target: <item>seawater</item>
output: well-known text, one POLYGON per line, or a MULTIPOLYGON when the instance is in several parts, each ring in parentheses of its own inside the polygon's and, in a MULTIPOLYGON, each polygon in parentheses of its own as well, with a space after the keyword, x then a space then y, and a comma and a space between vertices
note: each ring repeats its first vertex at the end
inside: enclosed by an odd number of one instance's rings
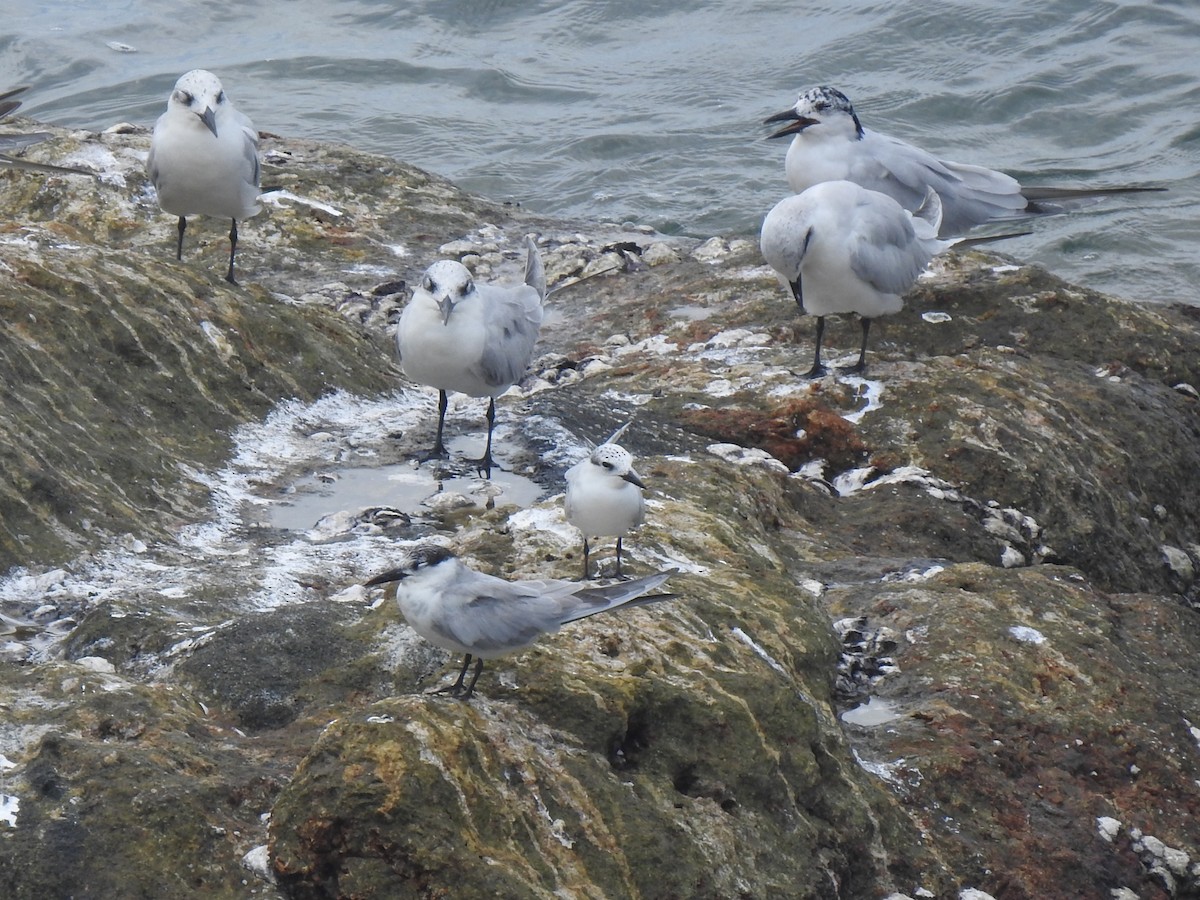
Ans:
POLYGON ((198 66, 219 74, 233 100, 266 132, 340 142, 398 158, 451 178, 466 189, 534 211, 582 221, 643 222, 669 234, 754 236, 766 211, 787 192, 783 173, 784 141, 767 141, 761 119, 790 105, 799 89, 826 82, 849 94, 866 126, 889 132, 959 161, 990 165, 1032 183, 1156 183, 1170 193, 1108 200, 1071 215, 1036 221, 1033 234, 998 248, 1090 287, 1143 301, 1200 304, 1200 265, 1195 248, 1200 210, 1200 53, 1200 5, 1190 1, 1144 3, 1061 0, 795 3, 782 0, 506 2, 481 0, 315 2, 39 2, 12 0, 0 44, 0 86, 31 84, 24 112, 43 121, 99 130, 121 120, 151 126, 178 74, 198 66))

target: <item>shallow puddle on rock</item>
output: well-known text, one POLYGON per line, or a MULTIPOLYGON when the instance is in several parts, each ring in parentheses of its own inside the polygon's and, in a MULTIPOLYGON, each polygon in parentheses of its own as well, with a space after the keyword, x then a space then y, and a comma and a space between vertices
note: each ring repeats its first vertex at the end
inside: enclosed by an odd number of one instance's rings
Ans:
POLYGON ((472 467, 462 465, 462 453, 451 447, 452 459, 441 467, 429 461, 418 466, 407 463, 373 467, 348 467, 324 470, 304 477, 289 485, 286 495, 268 506, 264 518, 271 527, 286 530, 307 530, 327 516, 379 507, 397 509, 415 518, 430 517, 439 503, 439 495, 448 501, 451 495, 460 495, 481 508, 505 505, 530 506, 547 493, 547 489, 525 477, 493 466, 491 480, 480 477, 472 467))
POLYGON ((672 308, 667 310, 667 314, 672 317, 689 321, 699 321, 704 320, 712 316, 715 311, 709 308, 693 305, 685 305, 672 308))
POLYGON ((865 401, 862 407, 852 412, 841 414, 845 420, 852 423, 858 423, 869 412, 883 407, 882 400, 883 387, 882 382, 865 379, 859 376, 843 376, 844 382, 852 386, 859 398, 865 401))
POLYGON ((901 716, 895 705, 888 701, 877 697, 871 697, 863 704, 842 713, 840 718, 846 723, 866 728, 877 727, 898 720, 901 716))

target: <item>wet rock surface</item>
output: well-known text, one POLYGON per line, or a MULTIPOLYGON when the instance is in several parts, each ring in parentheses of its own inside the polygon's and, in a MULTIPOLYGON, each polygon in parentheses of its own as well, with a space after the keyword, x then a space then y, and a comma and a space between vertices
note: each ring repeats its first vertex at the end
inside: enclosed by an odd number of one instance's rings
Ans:
MULTIPOLYGON (((1200 321, 1194 307, 1135 307, 999 257, 954 255, 910 293, 906 310, 874 327, 867 377, 804 381, 813 333, 748 240, 686 241, 613 225, 551 222, 459 193, 451 184, 391 160, 301 141, 267 138, 264 181, 284 191, 240 231, 238 288, 222 282, 226 227, 200 218, 190 224, 183 262, 173 260, 174 221, 158 211, 142 171, 148 133, 63 134, 27 153, 99 171, 95 180, 1 172, 0 447, 0 844, 4 896, 361 898, 449 896, 694 897, 1061 897, 1200 896, 1200 687, 1196 568, 1200 563, 1200 321), (438 695, 458 663, 417 639, 385 596, 356 586, 388 565, 395 541, 435 535, 479 568, 508 577, 576 577, 581 540, 561 514, 562 473, 586 448, 632 418, 625 442, 652 488, 646 526, 625 542, 635 574, 672 567, 675 602, 572 625, 525 652, 489 663, 470 705, 438 695), (461 257, 482 278, 519 278, 522 234, 537 232, 554 292, 531 374, 498 403, 497 449, 505 477, 488 486, 453 461, 442 478, 409 462, 433 441, 436 397, 396 373, 390 334, 411 282, 437 257, 461 257), (327 505, 302 524, 274 525, 273 512, 302 500, 327 505), (361 469, 379 469, 378 496, 361 496, 361 469)), ((456 457, 482 449, 483 404, 456 397, 447 420, 456 457)), ((828 359, 857 354, 858 327, 831 319, 828 359)))

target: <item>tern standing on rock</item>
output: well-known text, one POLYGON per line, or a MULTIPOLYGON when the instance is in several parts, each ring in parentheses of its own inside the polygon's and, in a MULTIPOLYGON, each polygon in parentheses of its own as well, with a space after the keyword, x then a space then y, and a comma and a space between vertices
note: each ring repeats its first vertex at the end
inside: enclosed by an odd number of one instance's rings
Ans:
POLYGON ((1079 201, 1114 194, 1163 190, 1155 187, 1064 188, 1024 186, 1009 175, 988 168, 941 160, 924 150, 893 137, 864 128, 847 96, 833 87, 820 86, 801 93, 793 107, 766 119, 765 124, 783 124, 771 137, 793 136, 784 164, 790 189, 799 193, 820 182, 846 180, 887 195, 914 214, 923 204, 930 188, 939 195, 943 211, 939 237, 960 235, 975 226, 991 221, 1062 212, 1079 201))
POLYGON ((779 202, 767 215, 762 226, 760 244, 764 258, 788 284, 802 313, 817 316, 814 363, 806 377, 814 378, 827 373, 820 357, 825 315, 856 313, 861 319, 862 341, 858 362, 842 371, 859 374, 864 370, 867 339, 872 318, 898 312, 903 308, 902 294, 913 284, 932 257, 958 242, 940 240, 937 235, 941 211, 938 195, 931 191, 915 216, 890 197, 847 181, 822 182, 779 202))
POLYGON ((480 472, 490 478, 492 463, 492 437, 495 419, 495 398, 522 379, 529 365, 542 322, 546 288, 543 264, 533 239, 526 237, 527 257, 523 284, 508 286, 477 283, 467 268, 459 262, 445 259, 431 264, 402 312, 396 337, 402 370, 411 381, 439 389, 439 408, 436 441, 428 458, 447 458, 443 434, 449 390, 475 397, 488 397, 486 449, 482 457, 475 461, 480 472))
POLYGON ((615 442, 628 426, 624 427, 566 472, 565 512, 567 520, 583 533, 583 579, 590 579, 589 552, 589 537, 616 537, 616 577, 621 578, 622 537, 642 523, 645 515, 644 484, 633 466, 634 457, 615 442))
POLYGON ((147 166, 161 209, 178 217, 177 259, 181 259, 187 215, 203 215, 231 218, 229 267, 226 280, 235 285, 234 264, 238 236, 237 221, 257 214, 261 166, 258 151, 258 135, 249 118, 236 109, 226 95, 217 76, 200 68, 180 76, 154 129, 147 166))
POLYGON ((553 579, 512 582, 470 569, 447 549, 428 541, 406 549, 399 566, 365 582, 368 587, 396 581, 396 600, 406 621, 419 635, 436 646, 466 655, 456 681, 447 691, 453 696, 469 700, 485 661, 527 647, 544 634, 555 632, 563 625, 601 612, 671 599, 673 594, 647 594, 664 583, 673 573, 669 572, 605 586, 585 587, 577 582, 553 579), (473 659, 476 665, 470 683, 463 686, 473 659))

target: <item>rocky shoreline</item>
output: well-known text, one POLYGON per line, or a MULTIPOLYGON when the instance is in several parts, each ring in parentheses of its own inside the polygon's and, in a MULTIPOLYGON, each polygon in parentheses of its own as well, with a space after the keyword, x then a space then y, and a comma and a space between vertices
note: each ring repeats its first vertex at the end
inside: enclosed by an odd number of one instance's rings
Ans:
MULTIPOLYGON (((95 169, 96 180, 0 172, 3 480, 0 497, 0 883, 9 897, 618 897, 1187 897, 1200 895, 1200 675, 1195 668, 1200 521, 1200 317, 1195 306, 1134 306, 993 254, 955 254, 909 293, 907 310, 880 323, 866 379, 801 380, 812 333, 749 240, 669 238, 632 227, 555 222, 466 195, 433 175, 346 148, 268 137, 263 180, 283 190, 241 233, 238 289, 221 281, 225 229, 199 219, 182 264, 171 258, 173 222, 157 210, 143 172, 148 133, 121 126, 101 135, 59 132, 30 158, 95 169), (577 626, 488 668, 470 705, 432 695, 454 663, 413 636, 389 601, 358 586, 386 566, 394 541, 441 534, 478 568, 512 577, 575 577, 581 548, 561 513, 562 474, 585 447, 632 418, 626 442, 652 487, 647 525, 626 543, 637 573, 675 566, 677 603, 577 626), (501 400, 497 436, 503 478, 488 486, 464 472, 440 489, 408 460, 432 438, 435 397, 397 375, 389 334, 413 278, 439 256, 461 257, 480 272, 517 277, 523 234, 537 233, 554 293, 531 376, 501 400), (281 527, 273 515, 311 499, 317 514, 281 527)), ((469 446, 482 439, 479 404, 454 404, 447 427, 469 446)), ((830 359, 855 352, 858 329, 836 320, 826 332, 830 359)))

